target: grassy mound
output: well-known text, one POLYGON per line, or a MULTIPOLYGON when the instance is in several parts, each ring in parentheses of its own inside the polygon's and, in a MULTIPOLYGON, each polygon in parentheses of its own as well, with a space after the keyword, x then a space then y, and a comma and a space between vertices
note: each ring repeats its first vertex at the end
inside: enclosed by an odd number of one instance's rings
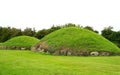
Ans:
POLYGON ((2 45, 7 46, 31 46, 39 42, 40 40, 33 37, 27 36, 18 36, 16 37, 15 37, 3 43, 2 44, 2 45))
MULTIPOLYGON (((42 39, 41 40, 40 45, 41 45, 40 47, 48 50, 49 51, 54 52, 60 50, 64 50, 68 51, 66 50, 79 51, 101 51, 114 52, 118 53, 116 52, 120 52, 120 49, 115 45, 111 42, 106 39, 100 35, 88 30, 76 27, 67 27, 69 28, 64 28, 56 31, 46 36, 42 39)), ((38 49, 38 45, 37 45, 35 46, 34 46, 36 50, 38 49)))

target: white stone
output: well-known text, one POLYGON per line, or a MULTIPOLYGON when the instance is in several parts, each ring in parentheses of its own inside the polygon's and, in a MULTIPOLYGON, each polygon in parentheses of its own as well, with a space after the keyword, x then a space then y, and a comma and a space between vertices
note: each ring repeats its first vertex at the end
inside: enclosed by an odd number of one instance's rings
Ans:
POLYGON ((98 56, 99 54, 99 52, 95 51, 93 52, 91 52, 90 55, 93 56, 98 56))

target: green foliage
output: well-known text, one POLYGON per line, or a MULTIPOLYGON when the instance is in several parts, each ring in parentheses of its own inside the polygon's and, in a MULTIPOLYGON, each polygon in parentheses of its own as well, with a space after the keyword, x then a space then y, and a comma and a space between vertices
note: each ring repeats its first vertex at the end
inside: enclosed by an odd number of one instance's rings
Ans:
POLYGON ((23 35, 30 36, 34 36, 36 32, 35 33, 35 29, 27 28, 23 30, 25 31, 22 32, 23 35))
POLYGON ((115 31, 111 30, 114 28, 110 26, 108 27, 103 29, 102 32, 102 36, 114 43, 119 47, 120 47, 120 31, 115 31))
POLYGON ((103 51, 116 52, 120 52, 119 48, 116 45, 104 38, 98 34, 88 30, 80 28, 81 27, 69 27, 67 28, 63 28, 52 33, 46 36, 42 39, 41 38, 41 42, 46 42, 47 45, 54 50, 58 50, 62 48, 69 48, 73 50, 79 50, 84 49, 82 50, 86 49, 85 50, 103 51))
POLYGON ((35 33, 35 29, 27 28, 22 31, 21 30, 21 29, 14 28, 8 27, 0 27, 0 42, 4 42, 14 37, 23 35, 30 36, 34 36, 36 32, 35 33))
POLYGON ((69 24, 66 24, 62 26, 61 27, 61 28, 72 27, 76 27, 76 25, 72 23, 67 23, 69 24))
POLYGON ((0 27, 0 42, 3 42, 7 40, 16 36, 18 36, 22 35, 22 33, 21 29, 12 28, 10 27, 0 27))
POLYGON ((86 57, 68 56, 54 56, 41 54, 29 51, 25 51, 11 50, 0 50, 0 75, 120 75, 120 56, 102 57, 86 57))
POLYGON ((111 36, 113 32, 112 29, 114 28, 110 26, 102 30, 102 36, 103 36, 108 39, 110 40, 111 38, 111 36))
POLYGON ((84 27, 84 28, 94 32, 97 33, 98 33, 98 31, 93 29, 92 27, 88 26, 84 27))
POLYGON ((33 37, 27 36, 17 36, 19 37, 15 37, 3 43, 3 45, 8 46, 31 46, 39 42, 40 40, 37 39, 33 37))
POLYGON ((35 34, 36 39, 37 38, 40 39, 44 37, 44 36, 48 34, 48 30, 44 29, 40 30, 35 34))

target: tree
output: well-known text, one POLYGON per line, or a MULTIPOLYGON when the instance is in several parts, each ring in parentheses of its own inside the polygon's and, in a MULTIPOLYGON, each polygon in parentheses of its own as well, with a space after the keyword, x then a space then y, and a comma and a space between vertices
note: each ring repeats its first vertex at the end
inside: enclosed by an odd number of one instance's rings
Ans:
POLYGON ((34 36, 35 32, 35 29, 32 30, 32 28, 28 28, 24 29, 25 30, 21 33, 24 35, 30 36, 34 36))
POLYGON ((120 31, 115 31, 111 30, 114 28, 110 26, 108 27, 107 27, 102 30, 102 34, 101 35, 107 39, 115 44, 119 47, 120 47, 120 31))
POLYGON ((37 38, 40 39, 44 37, 44 36, 48 34, 48 30, 44 29, 40 30, 35 34, 36 39, 37 38))
POLYGON ((54 31, 59 30, 57 29, 61 29, 61 27, 59 26, 55 26, 53 25, 52 27, 48 29, 44 29, 40 30, 37 32, 36 31, 35 37, 39 39, 40 39, 54 31))
POLYGON ((103 33, 101 35, 105 37, 107 39, 112 41, 111 38, 113 34, 114 31, 112 29, 114 28, 110 26, 105 28, 101 31, 103 33))
POLYGON ((89 26, 85 26, 84 29, 87 29, 96 33, 100 33, 98 31, 93 29, 93 28, 89 26))
POLYGON ((76 27, 76 25, 72 23, 68 23, 68 24, 63 25, 63 27, 76 27))
POLYGON ((21 29, 19 29, 8 27, 0 27, 0 42, 4 42, 13 37, 22 35, 21 29))
POLYGON ((11 28, 9 27, 5 27, 1 29, 0 42, 3 42, 9 39, 10 39, 10 32, 11 28))
POLYGON ((10 32, 11 34, 10 38, 22 35, 22 33, 21 29, 12 28, 10 32))

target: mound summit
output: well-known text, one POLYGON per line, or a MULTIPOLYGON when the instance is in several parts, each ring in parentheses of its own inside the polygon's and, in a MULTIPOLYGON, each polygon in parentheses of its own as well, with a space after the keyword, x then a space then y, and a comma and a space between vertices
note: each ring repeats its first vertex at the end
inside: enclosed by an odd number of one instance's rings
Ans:
POLYGON ((48 52, 55 55, 76 55, 81 56, 96 55, 96 56, 99 55, 112 55, 118 53, 120 53, 120 49, 114 44, 106 39, 100 35, 91 31, 89 31, 89 30, 78 27, 69 27, 67 28, 63 28, 49 34, 43 38, 41 39, 40 43, 37 44, 32 47, 33 52, 34 51, 43 52, 48 52))
POLYGON ((32 45, 33 45, 39 42, 40 40, 36 38, 28 36, 19 36, 12 38, 9 40, 8 40, 0 45, 2 45, 1 48, 2 46, 4 50, 4 48, 7 49, 30 49, 32 45))

